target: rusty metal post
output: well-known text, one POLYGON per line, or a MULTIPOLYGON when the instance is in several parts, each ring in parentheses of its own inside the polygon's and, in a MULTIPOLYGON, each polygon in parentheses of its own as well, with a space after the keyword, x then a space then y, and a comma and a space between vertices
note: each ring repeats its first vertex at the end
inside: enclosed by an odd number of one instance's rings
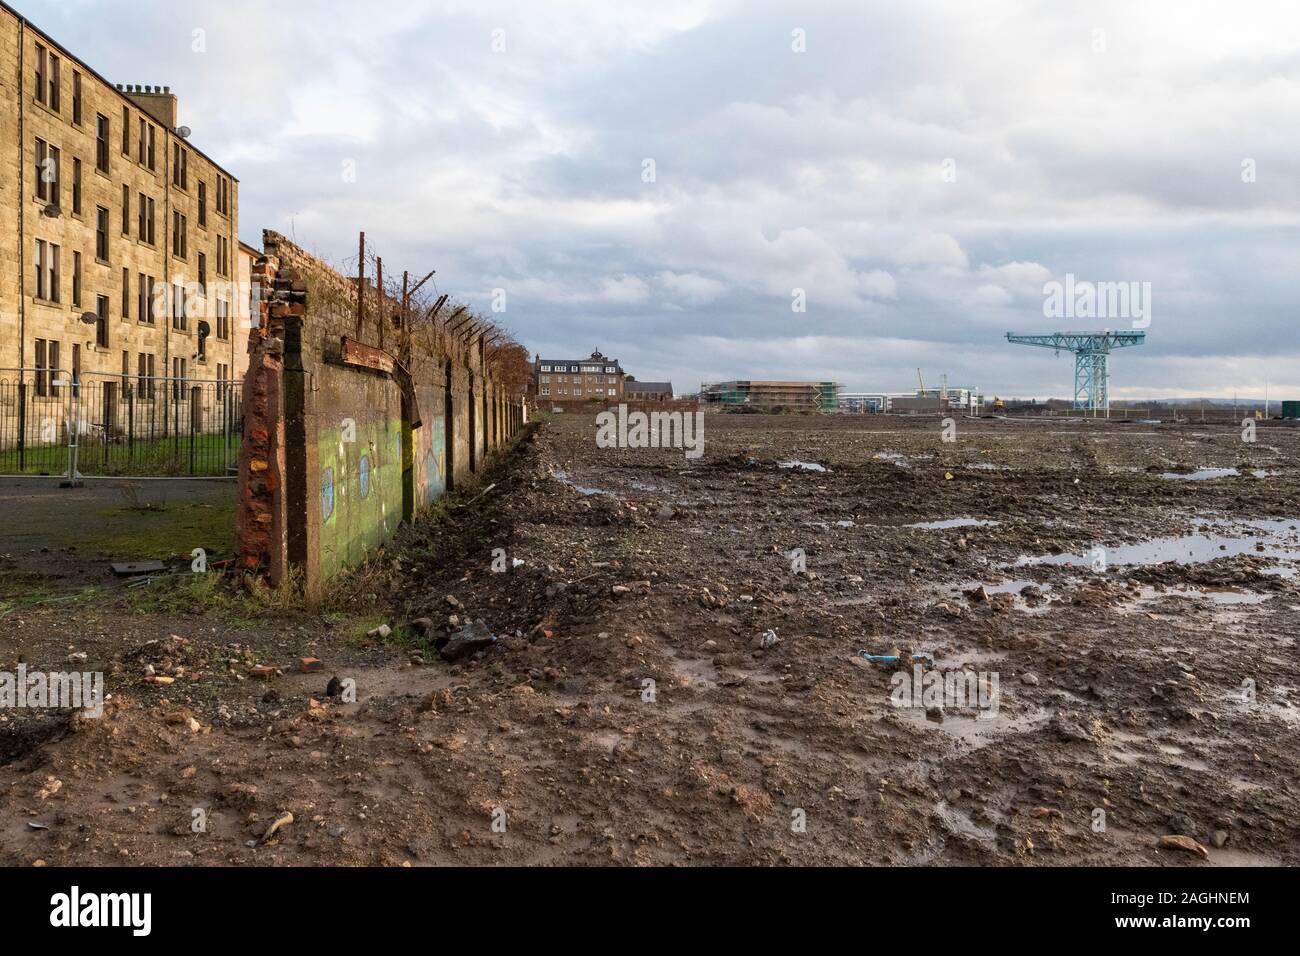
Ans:
POLYGON ((377 257, 377 271, 376 275, 377 291, 377 323, 379 327, 379 344, 382 348, 385 305, 383 282, 382 257, 377 257))
POLYGON ((357 294, 356 339, 360 342, 364 315, 365 254, 365 235, 363 230, 360 234, 359 244, 358 267, 357 294))

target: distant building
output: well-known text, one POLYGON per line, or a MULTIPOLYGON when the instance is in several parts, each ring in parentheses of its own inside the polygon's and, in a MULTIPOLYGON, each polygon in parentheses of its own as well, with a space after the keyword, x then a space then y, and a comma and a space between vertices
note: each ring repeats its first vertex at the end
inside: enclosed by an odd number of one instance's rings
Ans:
POLYGON ((836 411, 839 406, 840 385, 834 382, 736 380, 727 382, 702 384, 700 399, 705 404, 723 406, 746 406, 764 409, 781 409, 795 411, 836 411))
POLYGON ((890 396, 883 393, 851 393, 841 392, 839 406, 841 411, 857 413, 882 413, 890 411, 890 396))
POLYGON ((584 359, 544 359, 537 355, 534 363, 533 392, 541 401, 562 402, 604 401, 617 400, 624 398, 624 373, 618 360, 609 358, 597 350, 584 359))
POLYGON ((625 377, 624 390, 624 397, 630 401, 657 402, 668 402, 673 400, 674 396, 673 388, 671 382, 642 382, 629 375, 625 377))

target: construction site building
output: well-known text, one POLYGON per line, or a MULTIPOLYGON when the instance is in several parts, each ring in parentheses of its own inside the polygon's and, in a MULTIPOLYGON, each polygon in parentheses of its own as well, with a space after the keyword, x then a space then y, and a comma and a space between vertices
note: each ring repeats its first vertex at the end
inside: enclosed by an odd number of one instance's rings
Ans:
POLYGON ((704 404, 727 407, 744 406, 766 409, 783 409, 793 411, 837 411, 840 404, 840 384, 833 382, 736 380, 727 382, 702 384, 700 398, 704 404))

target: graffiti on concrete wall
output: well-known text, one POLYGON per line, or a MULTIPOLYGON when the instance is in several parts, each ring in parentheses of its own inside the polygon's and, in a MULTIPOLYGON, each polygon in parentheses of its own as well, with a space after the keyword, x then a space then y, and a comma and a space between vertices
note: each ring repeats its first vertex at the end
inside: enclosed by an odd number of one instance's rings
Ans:
POLYGON ((341 429, 324 430, 319 434, 318 447, 321 492, 320 563, 322 572, 327 576, 359 562, 369 550, 383 543, 394 533, 401 519, 400 419, 355 423, 350 441, 345 441, 341 429))

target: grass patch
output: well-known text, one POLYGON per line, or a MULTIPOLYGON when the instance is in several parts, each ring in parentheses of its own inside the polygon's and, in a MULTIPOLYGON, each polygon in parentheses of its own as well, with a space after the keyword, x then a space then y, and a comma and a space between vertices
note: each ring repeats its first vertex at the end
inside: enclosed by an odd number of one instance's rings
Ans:
POLYGON ((204 548, 210 560, 232 555, 234 540, 234 501, 220 503, 184 502, 152 507, 116 507, 99 510, 96 523, 82 530, 78 537, 79 548, 116 559, 162 558, 174 555, 188 555, 196 548, 204 548))
MULTIPOLYGON (((129 444, 93 442, 83 438, 78 450, 78 472, 88 476, 223 476, 228 474, 226 436, 218 433, 175 436, 150 440, 140 438, 129 444)), ((67 472, 68 450, 65 444, 47 445, 29 446, 21 456, 17 448, 0 449, 0 473, 20 475, 61 475, 67 472)), ((229 453, 230 461, 237 460, 240 439, 238 435, 232 435, 229 453)))
POLYGON ((26 581, 21 581, 12 575, 0 575, 0 620, 14 612, 54 604, 70 604, 93 598, 100 598, 105 593, 105 589, 97 585, 86 585, 72 592, 57 592, 42 584, 34 585, 26 581))

